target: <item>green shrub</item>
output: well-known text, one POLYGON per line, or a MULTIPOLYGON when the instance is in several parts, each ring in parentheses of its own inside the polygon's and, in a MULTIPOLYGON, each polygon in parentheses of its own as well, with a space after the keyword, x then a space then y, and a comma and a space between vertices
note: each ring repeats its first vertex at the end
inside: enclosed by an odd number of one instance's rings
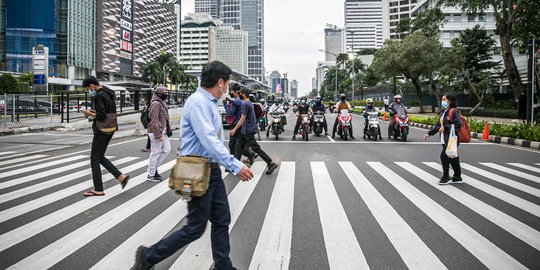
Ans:
POLYGON ((477 116, 491 117, 500 118, 517 119, 518 117, 517 111, 514 109, 480 109, 474 112, 474 114, 472 115, 469 114, 470 109, 460 109, 460 110, 464 116, 477 116))

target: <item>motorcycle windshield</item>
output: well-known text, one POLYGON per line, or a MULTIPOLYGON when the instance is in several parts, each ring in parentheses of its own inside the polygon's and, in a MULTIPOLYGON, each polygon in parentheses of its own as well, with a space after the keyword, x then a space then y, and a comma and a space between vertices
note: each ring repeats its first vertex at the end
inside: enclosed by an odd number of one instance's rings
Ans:
POLYGON ((406 113, 404 108, 398 108, 397 112, 397 116, 402 119, 405 119, 406 117, 406 113))
POLYGON ((342 109, 340 112, 340 113, 342 116, 343 117, 348 117, 349 113, 350 112, 346 109, 342 109))

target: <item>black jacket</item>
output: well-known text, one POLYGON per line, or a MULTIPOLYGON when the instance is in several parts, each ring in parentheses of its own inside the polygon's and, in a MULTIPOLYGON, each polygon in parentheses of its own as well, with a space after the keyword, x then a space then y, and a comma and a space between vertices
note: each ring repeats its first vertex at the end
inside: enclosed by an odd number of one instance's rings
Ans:
POLYGON ((452 114, 452 120, 450 120, 450 109, 441 112, 441 113, 438 120, 436 125, 427 133, 431 136, 432 136, 438 133, 438 131, 441 127, 441 123, 440 119, 443 115, 444 113, 444 119, 443 117, 442 125, 444 128, 444 140, 446 144, 448 141, 451 129, 451 124, 454 124, 456 136, 457 136, 459 137, 458 132, 459 130, 462 126, 462 122, 460 116, 460 114, 457 109, 454 108, 452 114))
POLYGON ((100 90, 97 92, 94 100, 96 115, 93 125, 94 132, 99 132, 96 126, 96 121, 105 121, 107 113, 116 113, 115 99, 115 95, 114 91, 103 85, 100 90))

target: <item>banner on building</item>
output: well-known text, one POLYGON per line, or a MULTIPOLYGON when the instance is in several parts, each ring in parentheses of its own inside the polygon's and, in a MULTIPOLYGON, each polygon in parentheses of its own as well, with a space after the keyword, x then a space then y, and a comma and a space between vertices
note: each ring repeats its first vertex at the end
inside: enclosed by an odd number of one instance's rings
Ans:
POLYGON ((121 12, 120 25, 122 36, 120 40, 120 73, 123 75, 132 76, 133 65, 132 61, 133 57, 133 0, 121 0, 121 12))

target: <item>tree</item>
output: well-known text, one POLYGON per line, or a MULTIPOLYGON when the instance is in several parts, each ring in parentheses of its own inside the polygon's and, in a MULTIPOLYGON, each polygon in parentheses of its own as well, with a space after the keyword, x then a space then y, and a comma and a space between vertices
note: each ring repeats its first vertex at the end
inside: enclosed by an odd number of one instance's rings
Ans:
POLYGON ((444 22, 444 15, 438 6, 434 8, 426 9, 427 10, 418 13, 413 19, 409 18, 405 18, 401 19, 397 26, 396 31, 398 34, 398 38, 403 39, 410 35, 412 33, 418 31, 422 32, 426 36, 434 38, 438 37, 440 33, 440 28, 444 22))
POLYGON ((487 8, 492 8, 496 19, 496 34, 499 35, 503 60, 508 79, 513 91, 516 101, 525 87, 521 79, 517 66, 516 66, 512 50, 512 43, 518 41, 522 46, 527 38, 540 38, 540 27, 538 27, 538 20, 540 17, 540 10, 538 0, 443 0, 439 0, 438 5, 445 5, 459 7, 468 12, 474 14, 484 12, 487 8))
POLYGON ((163 83, 164 73, 160 65, 157 61, 153 60, 151 60, 143 65, 141 68, 141 76, 144 82, 148 82, 152 86, 156 85, 161 84, 163 83))
POLYGON ((23 73, 18 77, 17 81, 21 83, 26 83, 30 86, 33 86, 33 73, 31 72, 26 72, 28 73, 23 73))
POLYGON ((476 106, 472 108, 470 113, 473 113, 483 103, 486 92, 490 85, 494 83, 494 79, 492 77, 494 71, 500 64, 500 62, 492 61, 492 56, 491 52, 496 43, 492 35, 488 34, 486 30, 477 25, 474 29, 467 29, 461 33, 460 37, 456 39, 452 42, 453 47, 461 47, 464 54, 464 61, 460 71, 465 85, 467 85, 469 90, 475 95, 478 100, 476 106))
POLYGON ((0 93, 18 93, 18 84, 16 79, 9 73, 5 73, 0 76, 0 93))
POLYGON ((364 81, 365 81, 366 86, 371 87, 377 85, 378 83, 383 81, 383 76, 377 72, 371 66, 366 69, 364 81))

